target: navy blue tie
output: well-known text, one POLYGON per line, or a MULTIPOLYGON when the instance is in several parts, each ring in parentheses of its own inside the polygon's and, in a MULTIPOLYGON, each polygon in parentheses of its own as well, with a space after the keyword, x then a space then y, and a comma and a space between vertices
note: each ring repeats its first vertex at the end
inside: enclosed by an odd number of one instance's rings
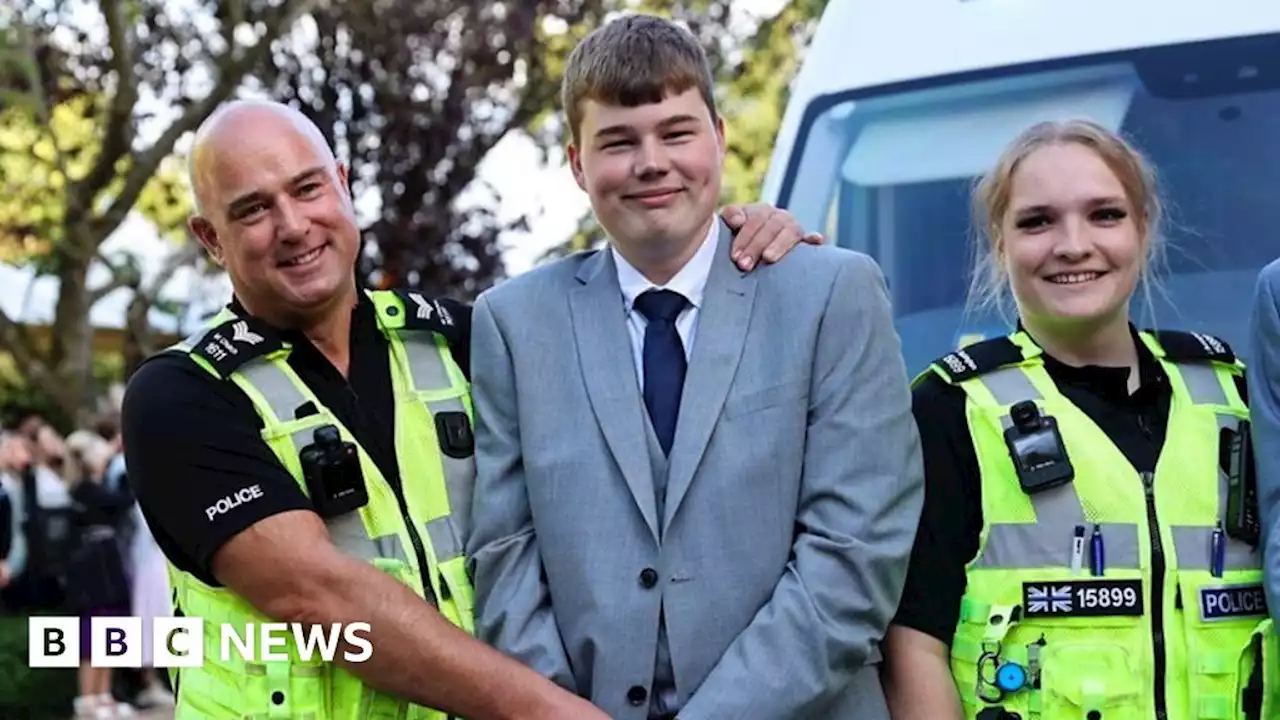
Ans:
POLYGON ((654 430, 664 453, 669 454, 673 442, 687 365, 684 348, 675 324, 676 319, 688 302, 684 295, 668 290, 648 290, 637 297, 633 307, 647 319, 643 350, 644 398, 654 430))

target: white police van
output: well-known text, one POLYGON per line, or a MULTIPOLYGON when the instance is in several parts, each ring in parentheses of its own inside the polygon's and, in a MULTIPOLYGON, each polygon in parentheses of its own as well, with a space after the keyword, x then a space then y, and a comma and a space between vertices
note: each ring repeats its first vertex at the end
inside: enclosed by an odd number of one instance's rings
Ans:
MULTIPOLYGON (((908 365, 913 374, 959 343, 1008 331, 999 318, 963 315, 973 244, 968 196, 975 176, 991 165, 1004 145, 1032 122, 1086 115, 1126 134, 1157 166, 1173 222, 1162 233, 1170 240, 1164 296, 1155 295, 1155 319, 1162 327, 1218 334, 1241 353, 1246 349, 1249 303, 1258 269, 1280 253, 1280 1, 1116 0, 830 0, 794 86, 765 185, 764 199, 788 208, 806 227, 823 228, 839 245, 866 252, 879 260, 889 281, 908 365)), ((1140 325, 1151 324, 1145 305, 1135 301, 1134 314, 1140 325)))

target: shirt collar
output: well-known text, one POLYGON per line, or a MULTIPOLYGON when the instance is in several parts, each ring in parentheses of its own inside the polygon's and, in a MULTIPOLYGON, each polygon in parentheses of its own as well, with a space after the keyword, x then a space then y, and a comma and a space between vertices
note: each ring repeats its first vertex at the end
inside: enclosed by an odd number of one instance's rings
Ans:
POLYGON ((618 279, 628 311, 632 308, 635 300, 641 293, 654 288, 672 290, 684 296, 692 306, 700 309, 706 285, 718 246, 720 222, 713 222, 700 247, 685 265, 665 285, 659 286, 650 281, 632 265, 612 245, 610 248, 615 264, 618 279))
MULTIPOLYGON (((377 315, 375 306, 363 287, 358 285, 357 290, 357 302, 352 311, 351 338, 364 337, 369 335, 369 331, 378 329, 377 315)), ((296 345, 300 343, 310 344, 304 334, 294 329, 271 327, 281 339, 296 345)), ((240 317, 246 317, 250 315, 238 297, 233 293, 232 298, 226 307, 240 317)))
MULTIPOLYGON (((1079 366, 1067 365, 1046 352, 1042 352, 1045 369, 1056 379, 1083 386, 1111 399, 1123 400, 1132 396, 1128 388, 1130 373, 1129 368, 1093 365, 1079 366)), ((1148 388, 1158 388, 1167 383, 1167 374, 1141 337, 1138 328, 1131 321, 1129 329, 1138 353, 1139 393, 1148 388)), ((1017 323, 1017 330, 1027 332, 1020 319, 1017 323)))

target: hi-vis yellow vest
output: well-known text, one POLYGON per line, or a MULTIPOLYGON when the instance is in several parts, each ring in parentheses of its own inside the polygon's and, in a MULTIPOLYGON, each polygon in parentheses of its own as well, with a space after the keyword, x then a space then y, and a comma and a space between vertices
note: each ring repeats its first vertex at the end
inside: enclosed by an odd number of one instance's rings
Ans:
MULTIPOLYGON (((370 292, 379 325, 389 341, 395 408, 395 436, 402 491, 397 493, 362 447, 358 454, 369 499, 363 508, 325 521, 337 547, 374 564, 435 605, 453 624, 473 633, 473 590, 466 575, 463 545, 474 477, 474 453, 440 441, 437 422, 449 413, 465 414, 467 437, 473 421, 468 382, 452 358, 442 331, 455 322, 445 307, 416 293, 370 292)), ((169 564, 175 606, 183 615, 205 619, 204 666, 174 670, 178 701, 174 720, 288 718, 292 720, 443 719, 445 715, 374 691, 337 664, 324 663, 317 653, 305 661, 291 636, 282 651, 291 659, 281 662, 222 661, 219 625, 272 622, 228 589, 211 587, 169 564)), ((347 443, 356 439, 302 382, 286 362, 292 348, 259 321, 225 311, 213 321, 214 327, 175 346, 205 370, 238 386, 251 399, 264 424, 262 437, 307 493, 299 457, 319 426, 334 425, 347 443), (295 411, 310 401, 318 412, 295 420, 295 411)), ((459 427, 455 421, 439 427, 459 427)))
POLYGON ((1211 573, 1214 535, 1226 502, 1228 478, 1219 457, 1222 430, 1235 431, 1248 412, 1233 380, 1244 368, 1227 346, 1215 337, 1188 333, 1141 333, 1143 340, 1168 374, 1172 395, 1166 438, 1155 473, 1138 473, 1108 437, 1058 390, 1043 366, 1040 350, 1023 331, 957 350, 928 369, 967 392, 967 415, 981 474, 983 524, 978 553, 967 565, 967 583, 951 653, 951 667, 967 718, 1039 720, 1236 720, 1280 717, 1280 648, 1266 610, 1260 551, 1225 535, 1221 578, 1211 573), (1075 476, 1070 483, 1030 495, 1022 489, 1004 439, 1012 405, 1029 400, 1057 421, 1075 476), (1104 543, 1102 576, 1091 576, 1091 546, 1095 527, 1104 543), (1076 528, 1084 528, 1083 571, 1072 570, 1076 528))

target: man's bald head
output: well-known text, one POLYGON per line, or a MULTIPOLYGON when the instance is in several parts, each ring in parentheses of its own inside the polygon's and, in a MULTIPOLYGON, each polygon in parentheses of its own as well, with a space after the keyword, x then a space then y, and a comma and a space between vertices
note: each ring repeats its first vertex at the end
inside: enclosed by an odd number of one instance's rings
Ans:
POLYGON ((232 153, 250 137, 281 138, 284 133, 294 134, 314 146, 317 157, 328 159, 331 171, 337 161, 322 132, 309 118, 290 106, 273 101, 255 100, 238 100, 221 105, 196 129, 188 165, 189 173, 197 213, 203 214, 208 202, 210 179, 218 159, 227 153, 232 153))
POLYGON ((189 219, 190 230, 230 278, 236 295, 249 312, 282 327, 296 327, 318 322, 317 318, 355 301, 355 268, 361 238, 345 166, 338 162, 318 128, 298 111, 276 102, 240 101, 220 107, 197 131, 191 154, 190 173, 200 212, 189 219))

